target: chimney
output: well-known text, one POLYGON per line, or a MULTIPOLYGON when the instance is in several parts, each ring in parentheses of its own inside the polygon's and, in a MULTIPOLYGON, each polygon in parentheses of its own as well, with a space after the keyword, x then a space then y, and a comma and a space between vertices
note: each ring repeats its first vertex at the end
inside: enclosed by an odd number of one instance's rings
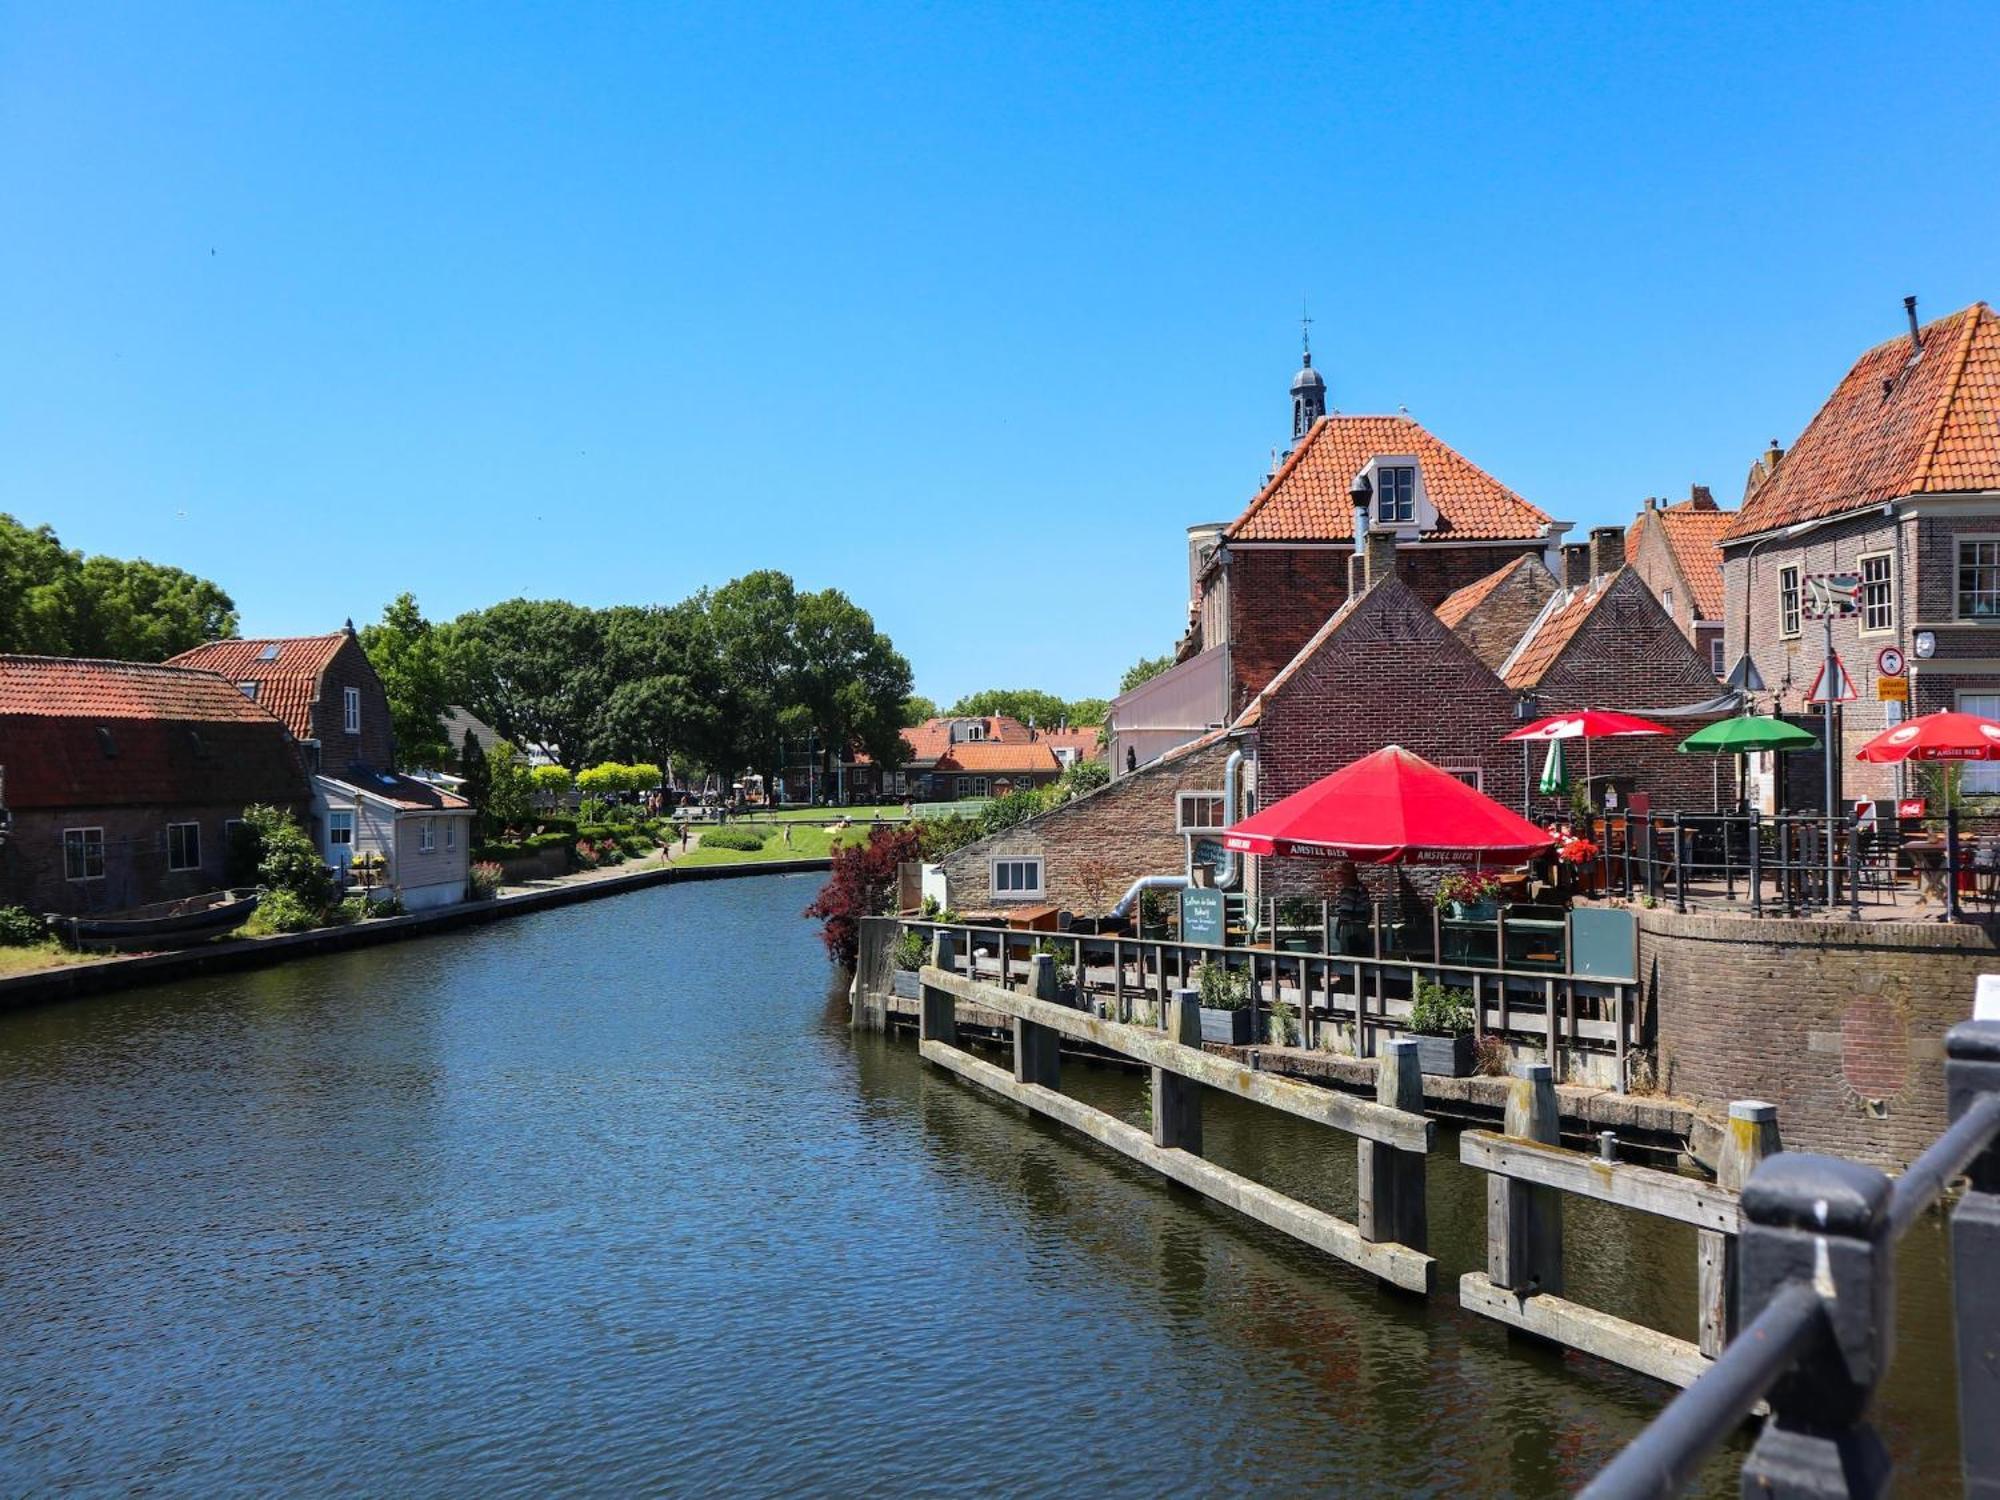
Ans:
POLYGON ((1624 550, 1625 529, 1621 526, 1603 526, 1591 529, 1589 545, 1589 559, 1590 575, 1593 580, 1603 579, 1623 566, 1625 561, 1624 550))
POLYGON ((1348 562, 1347 594, 1350 599, 1357 597, 1365 591, 1368 585, 1367 562, 1364 552, 1357 551, 1349 555, 1348 562))
POLYGON ((1366 539, 1365 566, 1366 581, 1370 588, 1396 573, 1396 535, 1392 530, 1375 529, 1370 531, 1366 539))
POLYGON ((1566 589, 1582 587, 1589 582, 1590 574, 1589 560, 1591 551, 1586 544, 1572 543, 1562 546, 1563 568, 1562 584, 1566 589))
POLYGON ((1914 353, 1921 353, 1922 343, 1916 309, 1917 299, 1913 294, 1902 299, 1908 323, 1909 335, 1914 353))
POLYGON ((1659 503, 1656 497, 1645 497, 1644 504, 1644 510, 1651 513, 1657 509, 1659 503))
POLYGON ((1690 484, 1689 502, 1692 508, 1697 510, 1712 511, 1718 509, 1708 486, 1690 484))

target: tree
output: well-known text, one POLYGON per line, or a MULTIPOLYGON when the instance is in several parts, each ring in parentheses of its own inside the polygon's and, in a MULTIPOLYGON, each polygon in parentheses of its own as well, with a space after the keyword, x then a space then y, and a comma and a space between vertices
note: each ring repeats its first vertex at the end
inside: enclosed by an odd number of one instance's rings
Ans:
POLYGON ((1065 721, 1068 705, 1060 697, 1035 689, 991 689, 961 697, 947 712, 948 716, 972 717, 1002 715, 1045 728, 1053 728, 1065 721))
POLYGON ((461 616, 454 624, 454 675, 461 685, 461 701, 515 744, 537 747, 573 770, 582 767, 590 751, 596 713, 610 686, 603 665, 604 630, 597 614, 567 602, 515 599, 461 616))
POLYGON ((1170 654, 1149 658, 1142 658, 1126 671, 1121 679, 1120 692, 1129 692, 1173 666, 1175 661, 1170 654))
POLYGON ((1106 698, 1081 698, 1068 701, 1067 710, 1067 723, 1074 727, 1101 726, 1107 723, 1110 715, 1110 703, 1106 698))
POLYGON ((599 759, 675 761, 687 766, 729 774, 740 766, 735 730, 704 595, 667 608, 618 607, 604 612, 604 669, 613 685, 597 713, 591 754, 599 759))
POLYGON ((449 662, 449 635, 425 619, 412 593, 402 593, 384 609, 382 621, 359 632, 359 642, 384 685, 389 704, 398 767, 436 767, 449 757, 450 749, 442 720, 452 703, 449 662))
POLYGON ((479 814, 484 815, 487 811, 491 793, 492 777, 485 750, 472 730, 468 728, 465 732, 460 752, 460 771, 463 781, 460 792, 479 814))
POLYGON ((831 957, 842 967, 852 969, 858 953, 859 921, 863 916, 888 914, 901 863, 922 856, 922 833, 917 827, 876 825, 866 843, 835 848, 832 854, 828 881, 802 915, 822 920, 822 939, 831 957))
POLYGON ((575 786, 577 778, 565 767, 553 765, 543 765, 532 768, 530 775, 530 786, 537 795, 559 802, 575 786))
POLYGON ((210 640, 235 635, 238 620, 231 599, 219 586, 182 570, 145 561, 92 556, 64 548, 48 526, 30 529, 11 516, 0 513, 0 652, 103 657, 154 662, 210 640))
POLYGON ((839 590, 830 589, 797 597, 794 632, 793 707, 809 717, 824 763, 858 745, 886 770, 900 765, 908 752, 902 738, 904 703, 910 692, 912 676, 909 664, 875 626, 871 616, 839 590))
POLYGON ((54 530, 46 525, 30 529, 6 513, 0 513, 0 652, 49 655, 69 654, 73 648, 73 626, 80 607, 81 554, 64 550, 54 530))
POLYGON ((528 822, 534 814, 532 773, 525 760, 511 743, 501 740, 487 760, 490 780, 487 801, 487 817, 491 827, 500 828, 528 822))
POLYGON ((1109 783, 1110 769, 1106 761, 1095 759, 1079 759, 1066 767, 1056 783, 1060 801, 1069 801, 1109 783))
POLYGON ((903 722, 905 728, 913 728, 939 716, 938 707, 934 700, 924 696, 912 693, 904 699, 903 722))
POLYGON ((792 580, 782 572, 762 569, 726 583, 705 601, 722 680, 735 720, 731 763, 723 774, 751 766, 761 768, 771 786, 781 765, 781 742, 788 733, 801 738, 809 727, 799 715, 786 713, 793 705, 793 679, 796 668, 793 633, 798 601, 792 580))

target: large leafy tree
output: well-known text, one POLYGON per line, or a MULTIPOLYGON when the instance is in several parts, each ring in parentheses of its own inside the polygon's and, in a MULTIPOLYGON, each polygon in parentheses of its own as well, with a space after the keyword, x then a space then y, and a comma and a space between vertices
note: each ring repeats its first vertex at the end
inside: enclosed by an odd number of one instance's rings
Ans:
POLYGON ((1121 693, 1130 691, 1170 668, 1174 663, 1171 655, 1162 655, 1157 657, 1143 658, 1126 670, 1121 679, 1120 688, 1121 693))
POLYGON ((796 666, 793 683, 795 706, 812 724, 824 759, 858 745, 886 768, 900 764, 906 750, 900 735, 913 676, 909 664, 875 626, 871 616, 837 589, 798 596, 794 632, 796 666))
POLYGON ((597 712, 611 685, 603 660, 604 624, 596 613, 567 602, 515 599, 460 616, 453 624, 453 674, 465 705, 516 745, 540 747, 574 771, 589 762, 597 712))
POLYGON ((736 754, 731 692, 727 690, 703 596, 669 607, 617 607, 603 613, 604 666, 612 685, 598 713, 593 743, 598 759, 626 762, 679 760, 684 769, 731 771, 736 754))
POLYGON ((1035 689, 991 689, 962 697, 946 712, 953 716, 1005 715, 1046 728, 1055 727, 1066 719, 1068 706, 1065 700, 1053 694, 1035 689))
POLYGON ((237 618, 232 600, 219 586, 180 569, 140 560, 90 556, 63 547, 51 527, 28 528, 11 516, 0 513, 0 651, 157 661, 209 640, 236 634, 237 618))
POLYGON ((381 622, 362 629, 358 639, 384 685, 388 698, 398 763, 404 767, 434 767, 446 761, 451 752, 441 718, 452 703, 449 631, 426 620, 413 595, 405 592, 385 608, 381 622))
POLYGON ((734 757, 739 766, 760 768, 769 779, 780 769, 782 740, 804 737, 811 727, 797 710, 794 681, 797 668, 793 635, 798 603, 794 582, 783 572, 761 569, 723 585, 704 601, 722 676, 736 719, 734 757))

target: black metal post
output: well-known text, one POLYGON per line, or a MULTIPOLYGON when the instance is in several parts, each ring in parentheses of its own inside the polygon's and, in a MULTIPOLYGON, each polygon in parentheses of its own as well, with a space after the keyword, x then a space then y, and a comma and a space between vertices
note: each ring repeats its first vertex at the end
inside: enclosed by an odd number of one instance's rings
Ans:
POLYGON ((1722 819, 1722 849, 1725 878, 1725 899, 1733 903, 1734 895, 1734 882, 1733 851, 1731 835, 1734 819, 1734 814, 1725 814, 1722 819))
POLYGON ((1756 1169, 1741 1194, 1738 1295, 1742 1318, 1748 1326, 1779 1296, 1800 1285, 1815 1289, 1822 1313, 1820 1335, 1770 1388, 1771 1417, 1742 1467, 1742 1494, 1801 1497, 1875 1497, 1886 1493, 1892 1470, 1886 1449, 1865 1416, 1893 1344, 1893 1248, 1888 1217, 1892 1183, 1882 1172, 1847 1160, 1799 1151, 1771 1156, 1756 1169))
POLYGON ((1685 868, 1687 851, 1681 813, 1675 811, 1673 815, 1674 861, 1674 870, 1677 912, 1684 914, 1687 910, 1685 868))
MULTIPOLYGON (((2000 1142, 1989 1142, 1967 1169, 1968 1188, 1951 1215, 1950 1224, 1964 1493, 1990 1500, 2000 1496, 2000 1408, 2000 1142)), ((2000 1021, 1974 1021, 1956 1026, 1946 1035, 1948 1114, 1956 1122, 1984 1095, 2000 1093, 2000 1021)))
POLYGON ((1762 918, 1761 865, 1761 823, 1759 810, 1753 808, 1749 814, 1749 828, 1748 875, 1754 917, 1762 918))
POLYGON ((1859 819, 1849 818, 1848 826, 1846 870, 1848 885, 1850 913, 1854 920, 1860 920, 1860 851, 1861 825, 1859 819))
POLYGON ((1956 806, 1948 806, 1946 812, 1946 840, 1945 863, 1946 891, 1946 921, 1955 923, 1961 920, 1958 887, 1958 876, 1960 864, 1960 851, 1958 813, 1956 806))
POLYGON ((1649 811, 1643 815, 1644 860, 1647 878, 1647 895, 1656 900, 1659 893, 1655 833, 1652 815, 1649 811))

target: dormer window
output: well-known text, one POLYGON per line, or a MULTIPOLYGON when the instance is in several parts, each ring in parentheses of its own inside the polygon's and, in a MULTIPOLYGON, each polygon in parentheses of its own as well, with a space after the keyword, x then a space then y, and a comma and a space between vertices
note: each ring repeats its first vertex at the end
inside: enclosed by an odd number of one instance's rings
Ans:
POLYGON ((1376 469, 1374 482, 1377 500, 1376 520, 1386 525, 1408 524, 1415 520, 1416 494, 1416 471, 1414 466, 1384 465, 1376 469))
POLYGON ((235 684, 248 700, 254 702, 258 700, 260 683, 255 680, 244 680, 235 684))

